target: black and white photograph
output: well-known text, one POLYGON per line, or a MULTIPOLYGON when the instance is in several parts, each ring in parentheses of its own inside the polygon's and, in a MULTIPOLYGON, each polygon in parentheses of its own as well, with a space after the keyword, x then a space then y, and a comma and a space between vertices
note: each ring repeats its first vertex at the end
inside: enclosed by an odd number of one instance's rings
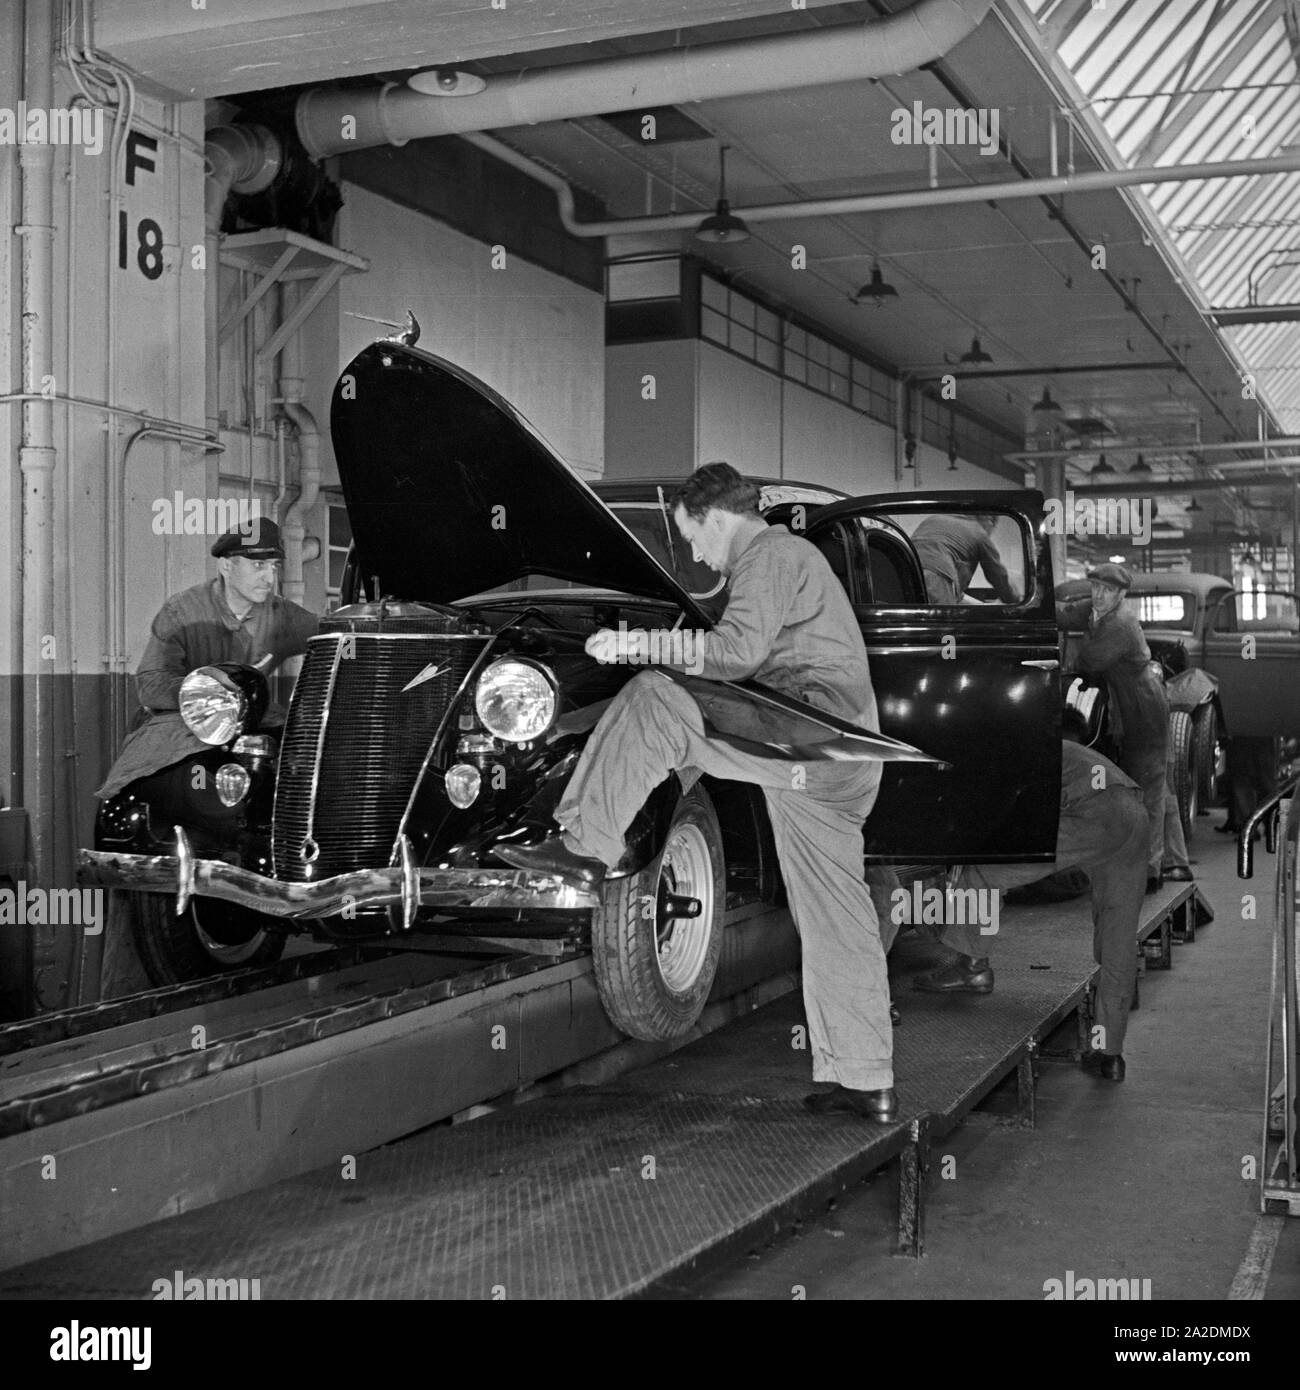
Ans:
POLYGON ((0 1225, 0 1300, 26 1306, 16 1350, 38 1372, 71 1361, 175 1375, 249 1365, 251 1328, 328 1370, 333 1302, 365 1303, 363 1345, 389 1346, 411 1302, 906 1303, 880 1345, 931 1370, 969 1368, 996 1335, 936 1337, 927 1303, 1090 1304, 1029 1314, 1033 1351, 1093 1371, 1129 1363, 1295 1365, 1282 1306, 1300 1299, 1300 584, 1300 2, 1267 0, 5 0, 0 6, 0 1225), (162 1309, 174 1303, 276 1303, 278 1313, 162 1309))

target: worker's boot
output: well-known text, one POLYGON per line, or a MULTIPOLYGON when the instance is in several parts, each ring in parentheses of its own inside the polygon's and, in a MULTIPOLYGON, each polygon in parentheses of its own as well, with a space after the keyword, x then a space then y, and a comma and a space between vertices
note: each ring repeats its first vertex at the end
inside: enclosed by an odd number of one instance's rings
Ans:
POLYGON ((837 1084, 827 1091, 813 1093, 805 1097, 804 1103, 807 1109, 818 1114, 841 1112, 851 1113, 882 1123, 891 1122, 897 1118, 898 1108, 896 1093, 892 1088, 870 1091, 854 1090, 837 1084))
POLYGON ((1084 1053, 1081 1064, 1084 1071, 1101 1079, 1114 1082, 1124 1082, 1126 1071, 1124 1057, 1119 1054, 1106 1054, 1095 1050, 1084 1053))
POLYGON ((915 989, 927 992, 988 994, 992 991, 994 984, 994 975, 988 958, 977 958, 965 955, 960 955, 947 966, 917 977, 913 983, 915 989))

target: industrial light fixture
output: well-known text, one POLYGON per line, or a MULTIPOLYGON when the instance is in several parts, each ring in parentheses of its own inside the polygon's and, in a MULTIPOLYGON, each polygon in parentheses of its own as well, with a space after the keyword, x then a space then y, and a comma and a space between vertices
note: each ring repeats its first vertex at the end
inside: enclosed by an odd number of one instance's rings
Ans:
POLYGON ((1199 503, 1199 502, 1194 494, 1191 501, 1184 510, 1189 513, 1196 513, 1204 510, 1199 503))
POLYGON ((1050 388, 1045 384, 1041 399, 1032 406, 1034 413, 1062 413, 1062 407, 1054 401, 1050 394, 1050 388))
POLYGON ((947 454, 949 465, 948 471, 957 471, 957 464, 958 452, 955 438, 950 436, 948 443, 947 454))
POLYGON ((974 364, 989 363, 993 361, 992 357, 983 351, 978 336, 973 336, 971 346, 967 352, 962 354, 959 360, 961 363, 974 364))
POLYGON ((1153 470, 1145 461, 1143 455, 1140 451, 1137 456, 1137 461, 1129 471, 1132 474, 1151 475, 1153 470))
POLYGON ((481 76, 451 67, 439 67, 418 71, 407 78, 408 87, 425 95, 444 97, 456 97, 473 95, 483 91, 487 84, 481 76))
POLYGON ((693 234, 696 240, 713 244, 729 244, 744 241, 750 236, 749 229, 742 219, 731 213, 726 195, 725 170, 725 156, 728 146, 719 147, 720 171, 719 196, 714 213, 700 221, 693 234))
POLYGON ((870 280, 860 288, 851 298, 855 304, 860 304, 867 299, 872 299, 877 307, 881 307, 887 298, 898 298, 898 291, 884 280, 878 262, 873 262, 870 280))
POLYGON ((1112 474, 1116 471, 1108 464, 1104 451, 1099 456, 1098 461, 1090 471, 1090 476, 1095 476, 1105 474, 1112 474))

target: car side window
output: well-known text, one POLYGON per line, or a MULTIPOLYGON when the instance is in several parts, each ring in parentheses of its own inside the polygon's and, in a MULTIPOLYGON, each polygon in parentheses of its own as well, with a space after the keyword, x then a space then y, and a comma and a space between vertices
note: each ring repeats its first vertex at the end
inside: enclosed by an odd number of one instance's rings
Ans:
POLYGON ((1281 635, 1295 635, 1300 629, 1300 614, 1298 614, 1296 597, 1288 593, 1261 589, 1234 594, 1232 603, 1237 615, 1237 631, 1281 635))
POLYGON ((925 604, 928 598, 917 582, 913 566, 909 562, 909 557, 900 542, 887 532, 874 532, 867 536, 871 603, 881 606, 912 606, 925 604))
POLYGON ((851 600, 853 596, 850 564, 843 527, 838 524, 810 538, 827 561, 851 600))
POLYGON ((909 536, 925 577, 926 595, 913 601, 938 606, 975 604, 1014 605, 1023 602, 1032 584, 1032 564, 1025 531, 1017 518, 1009 514, 912 510, 885 515, 909 536))
MULTIPOLYGON (((1238 632, 1236 596, 1229 593, 1222 593, 1217 596, 1218 602, 1214 609, 1211 630, 1217 634, 1228 634, 1238 632)), ((1215 596, 1209 601, 1215 604, 1215 596)))

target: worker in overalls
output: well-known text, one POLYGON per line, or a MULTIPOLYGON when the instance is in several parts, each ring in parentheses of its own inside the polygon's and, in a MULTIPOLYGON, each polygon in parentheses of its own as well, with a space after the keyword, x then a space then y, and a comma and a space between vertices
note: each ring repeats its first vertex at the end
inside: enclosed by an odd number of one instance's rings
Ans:
MULTIPOLYGON (((805 1098, 813 1112, 844 1111, 882 1122, 895 1118, 889 991, 877 916, 863 872, 863 824, 875 801, 882 771, 879 761, 809 761, 803 765, 745 752, 709 733, 700 706, 688 691, 662 672, 645 670, 629 681, 611 703, 588 741, 554 817, 563 830, 532 846, 501 846, 498 855, 517 867, 556 873, 592 885, 620 866, 627 828, 654 788, 674 769, 692 780, 700 774, 762 786, 794 920, 801 937, 803 986, 815 1080, 835 1083, 805 1098)), ((711 631, 694 633, 690 665, 668 653, 659 663, 718 680, 753 678, 873 732, 880 728, 863 638, 844 589, 818 548, 782 525, 769 527, 758 514, 758 490, 725 462, 699 468, 673 496, 674 522, 696 557, 730 579, 726 612, 711 631)), ((604 629, 589 637, 585 650, 600 662, 635 659, 635 635, 604 629)))
POLYGON ((1105 563, 1088 572, 1091 598, 1057 606, 1058 627, 1087 633, 1077 652, 1078 666, 1083 672, 1106 680, 1111 718, 1118 721, 1119 767, 1141 787, 1150 829, 1147 892, 1161 886, 1164 845, 1165 790, 1169 711, 1163 682, 1136 616, 1124 607, 1123 600, 1133 581, 1130 572, 1120 564, 1105 563))

